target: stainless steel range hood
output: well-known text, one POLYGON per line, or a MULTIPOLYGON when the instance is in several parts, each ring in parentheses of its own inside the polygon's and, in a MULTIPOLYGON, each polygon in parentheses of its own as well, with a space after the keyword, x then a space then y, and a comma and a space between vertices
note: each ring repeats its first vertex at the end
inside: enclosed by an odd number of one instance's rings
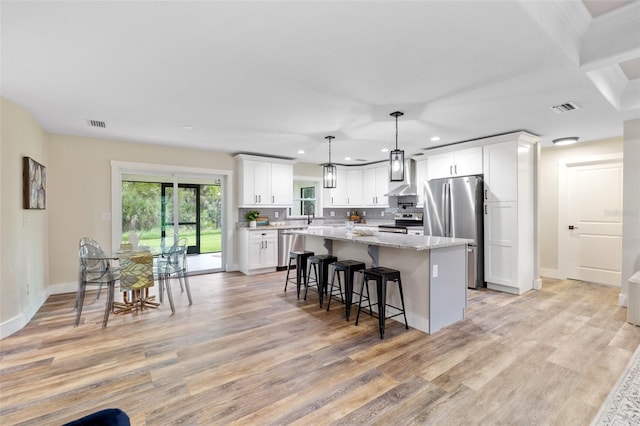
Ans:
POLYGON ((416 167, 415 160, 411 159, 407 159, 405 162, 405 179, 401 182, 390 182, 390 186, 394 188, 388 192, 385 196, 417 196, 416 171, 416 167), (394 185, 399 185, 395 187, 394 185))

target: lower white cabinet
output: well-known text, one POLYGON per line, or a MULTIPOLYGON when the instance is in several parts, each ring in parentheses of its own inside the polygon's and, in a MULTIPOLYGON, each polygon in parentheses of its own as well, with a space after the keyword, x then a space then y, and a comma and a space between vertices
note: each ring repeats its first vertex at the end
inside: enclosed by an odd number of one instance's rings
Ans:
POLYGON ((278 247, 278 239, 277 230, 265 230, 249 228, 240 228, 239 245, 239 251, 240 269, 244 274, 249 275, 274 271, 277 265, 278 247))
POLYGON ((517 202, 486 202, 484 208, 484 237, 485 281, 491 284, 496 284, 501 286, 514 287, 514 290, 509 292, 518 293, 517 288, 518 277, 516 276, 518 269, 517 242, 518 235, 517 208, 517 202))

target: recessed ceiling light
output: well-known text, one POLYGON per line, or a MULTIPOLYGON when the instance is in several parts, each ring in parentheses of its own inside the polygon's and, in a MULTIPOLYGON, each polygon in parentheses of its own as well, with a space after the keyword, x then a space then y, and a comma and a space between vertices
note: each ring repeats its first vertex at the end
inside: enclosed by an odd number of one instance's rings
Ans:
POLYGON ((305 151, 303 150, 298 150, 297 153, 300 154, 305 154, 305 151))
POLYGON ((345 157, 346 162, 347 161, 351 160, 351 157, 345 157))
POLYGON ((554 145, 567 145, 576 143, 579 139, 579 137, 566 137, 562 138, 556 139, 552 141, 554 145))
POLYGON ((429 139, 433 142, 439 141, 440 139, 440 137, 438 136, 434 136, 429 139))
POLYGON ((192 130, 193 128, 192 126, 188 125, 182 125, 182 129, 187 130, 192 130))
POLYGON ((390 150, 387 148, 383 148, 382 147, 381 152, 387 152, 390 150))

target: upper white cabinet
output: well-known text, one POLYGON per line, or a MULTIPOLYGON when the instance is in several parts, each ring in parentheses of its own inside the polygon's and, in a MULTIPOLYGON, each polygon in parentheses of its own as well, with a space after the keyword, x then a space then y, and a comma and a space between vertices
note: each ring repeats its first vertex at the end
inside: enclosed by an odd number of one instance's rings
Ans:
POLYGON ((324 189, 324 202, 326 206, 348 206, 347 179, 347 172, 346 168, 337 167, 337 175, 336 179, 337 183, 336 188, 330 189, 324 189))
POLYGON ((427 158, 427 180, 460 176, 483 174, 483 152, 482 147, 474 147, 465 149, 430 155, 427 158))
POLYGON ((337 187, 333 189, 325 189, 324 201, 325 207, 361 207, 363 202, 362 194, 363 176, 363 170, 359 168, 343 167, 337 166, 337 187))
POLYGON ((277 160, 245 155, 236 155, 236 159, 238 167, 238 186, 240 194, 238 198, 242 207, 269 206, 290 206, 293 201, 293 165, 285 160, 281 162, 277 160))
POLYGON ((271 163, 271 202, 275 205, 292 205, 293 201, 293 167, 291 164, 271 163))
POLYGON ((365 166, 362 171, 363 172, 362 183, 362 203, 364 206, 377 207, 388 207, 388 197, 384 194, 387 194, 389 190, 389 174, 388 163, 383 163, 385 164, 372 166, 365 166))
POLYGON ((424 185, 427 180, 428 182, 428 160, 424 159, 425 160, 416 161, 416 182, 415 182, 417 190, 417 206, 421 208, 424 204, 424 185))
POLYGON ((517 148, 515 141, 510 141, 483 146, 484 164, 485 201, 516 201, 518 189, 517 169, 518 167, 517 148))

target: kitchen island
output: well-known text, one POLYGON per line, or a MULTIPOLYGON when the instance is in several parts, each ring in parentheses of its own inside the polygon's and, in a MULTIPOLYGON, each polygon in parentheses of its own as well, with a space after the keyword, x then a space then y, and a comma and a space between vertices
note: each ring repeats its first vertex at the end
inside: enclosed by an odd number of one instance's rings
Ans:
MULTIPOLYGON (((351 259, 365 262, 369 268, 379 266, 400 270, 402 278, 405 306, 409 326, 428 333, 433 333, 464 318, 467 296, 467 244, 472 241, 465 239, 376 232, 372 235, 359 235, 358 227, 352 233, 343 227, 310 227, 306 230, 292 231, 305 235, 305 249, 313 251, 317 254, 327 253, 337 256, 339 260, 351 259)), ((391 305, 400 306, 399 293, 396 286, 392 286, 388 289, 387 300, 391 305)), ((359 292, 360 278, 354 288, 359 292)), ((375 291, 371 292, 372 303, 375 299, 375 291)))

